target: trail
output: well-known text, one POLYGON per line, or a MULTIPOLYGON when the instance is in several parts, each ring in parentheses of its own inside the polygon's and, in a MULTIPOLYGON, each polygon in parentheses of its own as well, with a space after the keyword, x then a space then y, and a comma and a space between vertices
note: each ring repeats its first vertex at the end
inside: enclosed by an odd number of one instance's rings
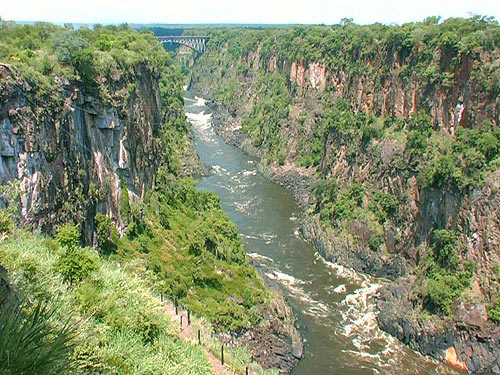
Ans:
MULTIPOLYGON (((178 334, 180 338, 193 342, 197 342, 197 336, 190 325, 188 325, 188 319, 187 315, 185 311, 178 310, 177 315, 174 304, 170 301, 164 301, 165 310, 171 317, 173 321, 179 321, 179 332, 178 334), (182 315, 182 328, 180 325, 180 318, 182 315)), ((212 373, 215 375, 236 375, 230 368, 227 364, 223 365, 221 361, 210 351, 205 347, 203 347, 209 361, 212 367, 212 373)))

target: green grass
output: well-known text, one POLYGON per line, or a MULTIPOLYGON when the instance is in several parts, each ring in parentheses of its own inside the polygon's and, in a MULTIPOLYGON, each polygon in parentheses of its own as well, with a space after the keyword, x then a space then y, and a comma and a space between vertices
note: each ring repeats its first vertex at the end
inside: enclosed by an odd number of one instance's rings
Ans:
POLYGON ((86 374, 175 374, 199 375, 210 374, 210 366, 202 349, 179 339, 175 334, 176 325, 163 310, 160 300, 156 297, 147 278, 131 271, 139 269, 139 264, 122 265, 108 259, 101 258, 100 266, 78 284, 72 286, 64 281, 57 269, 58 258, 66 251, 53 246, 47 246, 49 242, 40 236, 31 236, 21 232, 0 243, 0 263, 7 269, 9 278, 17 293, 28 298, 28 302, 36 306, 36 301, 45 301, 47 307, 54 310, 53 323, 56 327, 71 317, 71 324, 75 325, 77 338, 70 358, 77 370, 71 373, 86 374))
POLYGON ((57 310, 54 306, 48 307, 46 303, 40 302, 27 311, 23 311, 22 305, 11 295, 0 308, 0 362, 1 366, 0 375, 15 375, 20 374, 29 375, 42 373, 48 375, 65 374, 74 369, 70 356, 75 340, 75 332, 71 324, 67 321, 58 327, 54 327, 53 318, 57 310))

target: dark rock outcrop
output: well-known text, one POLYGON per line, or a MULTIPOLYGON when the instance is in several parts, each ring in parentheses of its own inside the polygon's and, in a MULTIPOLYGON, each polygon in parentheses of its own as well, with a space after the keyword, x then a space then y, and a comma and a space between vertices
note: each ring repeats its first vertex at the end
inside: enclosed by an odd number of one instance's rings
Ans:
POLYGON ((449 318, 445 320, 436 319, 432 316, 419 314, 412 308, 412 287, 414 280, 407 278, 385 287, 381 290, 377 303, 379 313, 377 318, 380 327, 412 348, 422 353, 444 361, 467 370, 472 373, 500 373, 500 328, 488 320, 483 306, 477 305, 465 305, 457 306, 459 312, 455 318, 449 318), (456 353, 456 357, 453 364, 448 353, 456 353))
POLYGON ((37 91, 14 72, 9 65, 0 64, 0 184, 18 181, 20 193, 20 212, 23 223, 49 233, 53 232, 55 225, 72 220, 81 223, 81 229, 86 243, 92 243, 93 221, 96 212, 107 213, 122 228, 119 203, 122 183, 126 183, 131 201, 142 198, 145 191, 154 184, 155 173, 161 160, 158 139, 155 135, 162 120, 160 93, 157 72, 142 64, 133 73, 115 77, 110 99, 104 100, 95 89, 84 88, 79 84, 66 81, 61 82, 61 88, 45 101, 36 100, 37 91), (130 93, 126 87, 133 83, 137 88, 130 93))

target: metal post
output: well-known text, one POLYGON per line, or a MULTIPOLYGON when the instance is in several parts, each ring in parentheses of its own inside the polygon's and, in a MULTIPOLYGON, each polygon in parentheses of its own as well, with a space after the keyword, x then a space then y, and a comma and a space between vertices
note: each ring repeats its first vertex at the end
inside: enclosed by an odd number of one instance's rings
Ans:
POLYGON ((224 364, 224 346, 222 343, 221 350, 221 362, 223 366, 224 364))
POLYGON ((200 346, 201 344, 201 333, 199 328, 198 330, 198 334, 197 332, 198 338, 198 342, 200 346))
POLYGON ((160 293, 160 299, 162 303, 163 301, 163 292, 160 293))
POLYGON ((190 316, 190 312, 191 311, 187 310, 187 314, 188 326, 191 324, 190 316))
POLYGON ((249 375, 249 370, 247 365, 246 368, 245 374, 248 375, 249 375))
POLYGON ((183 326, 183 317, 181 314, 180 319, 180 328, 182 332, 183 326))
POLYGON ((174 301, 175 307, 175 312, 177 316, 178 314, 178 305, 176 300, 174 301))

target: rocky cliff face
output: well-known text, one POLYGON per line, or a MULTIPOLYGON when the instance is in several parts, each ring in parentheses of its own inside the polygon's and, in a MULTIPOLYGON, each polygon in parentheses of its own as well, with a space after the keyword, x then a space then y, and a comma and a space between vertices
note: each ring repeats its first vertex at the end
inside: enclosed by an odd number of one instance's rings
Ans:
POLYGON ((97 212, 105 213, 112 217, 119 227, 123 227, 120 215, 120 197, 125 183, 131 200, 137 200, 154 183, 155 173, 161 160, 157 132, 162 119, 162 112, 157 73, 144 65, 138 66, 136 71, 115 78, 111 92, 111 101, 100 97, 97 91, 72 82, 61 82, 61 91, 53 92, 42 101, 37 98, 35 90, 24 80, 17 76, 9 65, 0 63, 0 181, 3 185, 16 180, 19 184, 21 217, 23 222, 47 232, 53 232, 55 225, 69 221, 80 222, 86 243, 91 243, 94 230, 94 217, 97 212))
MULTIPOLYGON (((430 115, 434 132, 441 130, 453 141, 458 129, 475 127, 484 121, 499 126, 500 104, 495 82, 500 56, 499 48, 478 48, 471 53, 450 52, 450 48, 435 48, 430 52, 417 43, 410 49, 392 45, 374 44, 373 53, 363 56, 359 47, 347 52, 342 64, 332 63, 338 56, 306 60, 295 59, 291 50, 319 51, 321 43, 294 47, 285 35, 280 41, 272 34, 255 37, 256 41, 247 50, 236 44, 246 40, 243 32, 213 37, 206 53, 194 68, 193 87, 214 97, 216 111, 221 114, 218 129, 227 140, 262 158, 262 170, 277 182, 289 188, 308 210, 302 232, 327 259, 351 266, 360 271, 394 280, 394 284, 382 291, 379 304, 381 327, 415 349, 472 372, 488 371, 500 374, 499 325, 488 318, 487 309, 499 297, 498 280, 494 268, 500 261, 500 201, 497 192, 500 187, 498 170, 492 172, 482 184, 463 191, 426 186, 406 154, 406 136, 412 129, 410 123, 420 112, 430 115), (453 303, 451 316, 442 318, 425 312, 427 282, 421 271, 432 254, 430 246, 433 231, 438 228, 449 228, 458 233, 460 245, 458 252, 460 262, 474 264, 476 270, 470 285, 460 300, 453 303), (339 196, 356 184, 361 184, 366 194, 360 205, 368 208, 375 192, 393 196, 398 203, 393 217, 385 219, 378 224, 369 211, 365 210, 340 224, 326 225, 310 192, 314 180, 333 181, 339 186, 339 196), (340 98, 356 114, 367 113, 381 123, 387 118, 401 122, 403 130, 380 138, 369 139, 338 130, 323 132, 326 112, 340 98), (319 162, 311 168, 297 167, 303 157, 317 152, 319 162), (378 251, 371 249, 374 236, 384 239, 378 251), (285 45, 282 49, 269 46, 273 43, 285 45), (317 145, 311 141, 320 133, 317 145), (424 68, 423 61, 430 61, 424 68)), ((347 50, 349 41, 335 42, 343 46, 347 50)))
POLYGON ((279 58, 275 56, 269 57, 267 63, 268 72, 277 69, 288 75, 290 83, 297 86, 299 96, 311 94, 311 90, 323 91, 326 87, 332 92, 332 96, 347 99, 357 111, 362 111, 380 116, 400 117, 407 118, 421 110, 431 113, 435 123, 453 133, 458 126, 470 127, 485 120, 493 120, 498 124, 500 113, 500 103, 497 97, 484 92, 481 84, 477 79, 477 74, 488 74, 497 64, 498 55, 485 52, 475 59, 468 56, 462 57, 456 68, 447 73, 453 78, 450 82, 442 83, 430 82, 414 74, 409 77, 404 76, 404 67, 411 65, 416 56, 409 55, 405 57, 396 52, 391 55, 384 51, 379 53, 387 56, 365 63, 374 71, 370 74, 350 74, 341 67, 328 69, 325 63, 314 62, 283 61, 278 65, 279 58), (493 67, 486 71, 480 68, 485 66, 493 67))

